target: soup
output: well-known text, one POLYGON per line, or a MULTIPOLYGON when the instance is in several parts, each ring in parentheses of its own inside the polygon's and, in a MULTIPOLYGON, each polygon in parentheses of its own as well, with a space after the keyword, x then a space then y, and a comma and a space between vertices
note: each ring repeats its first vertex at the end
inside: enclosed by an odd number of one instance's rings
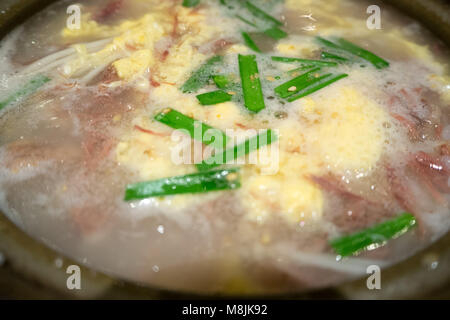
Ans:
POLYGON ((367 27, 369 2, 344 0, 324 1, 291 0, 281 1, 239 1, 85 0, 75 5, 68 1, 59 1, 12 32, 1 44, 0 139, 0 208, 15 224, 50 247, 87 266, 124 279, 161 288, 191 292, 233 294, 262 294, 298 291, 334 285, 364 275, 368 266, 388 267, 424 249, 448 231, 450 222, 450 91, 447 49, 418 25, 382 4, 381 29, 367 27))

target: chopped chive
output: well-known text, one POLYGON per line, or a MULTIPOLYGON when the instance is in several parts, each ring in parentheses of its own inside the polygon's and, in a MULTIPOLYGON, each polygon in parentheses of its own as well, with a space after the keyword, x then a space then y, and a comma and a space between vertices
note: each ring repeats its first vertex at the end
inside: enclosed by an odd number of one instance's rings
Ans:
POLYGON ((257 25, 245 18, 240 15, 237 15, 235 16, 239 19, 243 22, 255 28, 257 28, 257 25))
POLYGON ((339 80, 348 76, 347 74, 341 74, 335 75, 331 74, 327 74, 321 77, 320 77, 310 85, 309 85, 297 92, 296 92, 295 96, 292 96, 287 99, 288 102, 292 102, 313 93, 339 80))
POLYGON ((125 201, 137 200, 147 198, 171 195, 193 193, 203 193, 222 190, 231 190, 240 188, 241 184, 240 183, 239 171, 238 167, 233 169, 210 171, 166 178, 150 181, 131 184, 127 185, 125 195, 125 201))
POLYGON ((176 130, 182 129, 188 131, 191 137, 207 145, 211 144, 215 142, 215 136, 221 136, 222 141, 217 142, 216 148, 223 148, 223 145, 225 145, 229 138, 225 133, 218 129, 212 127, 204 123, 187 116, 171 108, 168 108, 162 112, 157 114, 154 119, 176 130), (208 139, 204 139, 204 134, 209 130, 213 130, 215 134, 208 139), (198 127, 201 126, 201 132, 198 127), (198 133, 195 131, 198 130, 198 133))
POLYGON ((230 81, 229 77, 222 75, 215 75, 214 77, 213 75, 213 80, 216 85, 219 89, 225 89, 229 87, 230 81))
POLYGON ((51 80, 51 79, 41 74, 38 74, 26 83, 22 88, 8 96, 5 100, 1 101, 0 102, 0 110, 7 106, 8 105, 18 100, 22 97, 27 96, 33 93, 38 89, 51 80))
POLYGON ((246 4, 246 8, 250 11, 252 15, 258 18, 274 25, 282 26, 284 24, 283 23, 265 12, 253 4, 249 1, 246 1, 245 6, 246 4))
POLYGON ((242 32, 242 36, 244 39, 245 44, 251 49, 256 52, 261 53, 261 51, 254 41, 253 40, 248 33, 244 32, 242 32))
POLYGON ((221 90, 217 90, 217 91, 210 92, 202 94, 196 96, 200 103, 200 104, 205 105, 213 105, 229 101, 231 101, 232 97, 231 95, 221 90))
POLYGON ((239 102, 239 103, 243 101, 242 92, 242 88, 240 84, 240 83, 235 82, 232 76, 228 75, 215 75, 217 76, 213 76, 213 80, 219 89, 226 90, 227 94, 231 95, 231 100, 234 101, 239 102))
POLYGON ((280 85, 274 89, 277 94, 282 98, 286 98, 292 95, 311 84, 315 80, 316 80, 318 75, 317 72, 320 71, 320 68, 314 68, 308 72, 301 75, 284 83, 280 85))
POLYGON ((324 59, 335 60, 341 62, 348 61, 348 59, 335 54, 329 52, 323 51, 321 54, 321 58, 324 59))
POLYGON ((340 46, 326 39, 319 36, 317 36, 316 39, 319 43, 327 47, 338 50, 344 50, 340 46))
POLYGON ((233 160, 235 160, 248 154, 259 149, 264 146, 269 145, 278 139, 277 135, 271 130, 269 129, 262 133, 248 139, 244 142, 233 147, 231 147, 219 152, 211 157, 205 160, 201 163, 196 165, 199 171, 204 171, 209 170, 221 165, 226 164, 233 160))
POLYGON ((220 75, 219 76, 215 76, 214 75, 213 80, 218 87, 218 88, 222 89, 226 89, 235 90, 240 88, 240 84, 239 83, 234 81, 234 77, 230 75, 224 75, 226 76, 220 75))
POLYGON ((288 74, 292 76, 298 76, 298 73, 301 72, 302 72, 316 68, 315 66, 311 65, 303 65, 303 66, 287 71, 287 75, 288 74))
POLYGON ((380 69, 384 68, 389 67, 389 62, 388 62, 380 57, 371 52, 360 47, 344 39, 340 38, 338 42, 343 49, 348 51, 373 64, 376 68, 380 69))
POLYGON ((337 44, 330 41, 321 37, 316 37, 317 41, 323 45, 330 48, 335 49, 339 51, 344 51, 353 55, 361 58, 369 62, 379 69, 385 68, 389 66, 389 62, 385 60, 371 52, 360 47, 342 38, 337 38, 337 44))
POLYGON ((321 58, 323 59, 327 59, 336 60, 336 62, 344 62, 342 61, 356 62, 359 57, 338 45, 330 41, 319 36, 315 38, 322 46, 327 47, 327 51, 323 51, 321 54, 321 58))
POLYGON ((258 68, 255 55, 240 55, 240 53, 238 57, 239 63, 239 67, 242 84, 245 105, 247 109, 254 112, 258 112, 265 108, 265 104, 259 76, 258 68))
MULTIPOLYGON (((319 90, 318 86, 328 79, 328 78, 334 74, 330 73, 327 73, 329 74, 317 74, 312 77, 308 82, 303 85, 299 87, 296 87, 295 90, 290 89, 289 91, 290 91, 286 98, 288 102, 291 102, 290 97, 295 95, 295 99, 291 101, 295 101, 301 97, 297 97, 303 93, 309 92, 307 93, 309 94, 319 90)), ((303 95, 306 96, 307 94, 303 95)), ((321 87, 322 88, 325 86, 321 87)))
POLYGON ((191 93, 197 91, 208 83, 216 65, 220 64, 223 60, 223 56, 215 56, 211 58, 192 74, 191 76, 184 84, 181 88, 181 91, 185 93, 191 93))
POLYGON ((400 236, 408 231, 417 224, 415 217, 409 213, 404 213, 394 218, 357 233, 338 238, 331 241, 330 242, 331 247, 336 251, 336 253, 343 257, 357 254, 366 249, 373 249, 384 245, 389 240, 400 236))
POLYGON ((183 5, 185 7, 193 7, 197 6, 200 2, 200 0, 183 0, 182 6, 183 5))
POLYGON ((287 37, 287 33, 279 28, 278 26, 274 25, 273 25, 269 28, 265 29, 261 26, 259 26, 251 21, 245 18, 240 15, 236 15, 236 17, 246 24, 251 26, 257 29, 263 30, 262 33, 276 40, 282 39, 286 37, 287 37))
POLYGON ((279 40, 284 38, 287 37, 287 33, 279 28, 277 27, 271 27, 273 28, 266 29, 263 33, 272 38, 276 40, 279 40))
POLYGON ((335 67, 339 65, 335 62, 316 60, 305 59, 290 57, 285 57, 273 56, 271 57, 272 61, 288 63, 298 63, 302 65, 310 65, 320 67, 335 67))

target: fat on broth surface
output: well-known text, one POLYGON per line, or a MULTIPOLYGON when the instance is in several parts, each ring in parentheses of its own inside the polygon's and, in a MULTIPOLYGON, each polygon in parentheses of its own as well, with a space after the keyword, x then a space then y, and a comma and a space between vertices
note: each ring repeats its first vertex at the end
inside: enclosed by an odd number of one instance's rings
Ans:
POLYGON ((286 37, 274 40, 236 17, 237 13, 252 23, 254 17, 233 1, 204 1, 195 8, 184 8, 179 1, 81 1, 81 28, 71 30, 66 26, 68 1, 61 1, 37 15, 1 42, 1 102, 39 73, 52 79, 36 91, 2 108, 0 119, 0 208, 17 226, 54 249, 90 267, 129 280, 170 289, 203 292, 238 293, 276 293, 334 285, 364 274, 368 265, 388 266, 416 253, 446 233, 449 227, 450 115, 448 51, 416 23, 382 5, 382 30, 369 30, 366 25, 368 3, 361 1, 253 1, 282 22, 286 37), (221 130, 233 129, 243 136, 246 129, 278 129, 278 172, 266 176, 263 164, 241 164, 240 189, 205 193, 146 198, 138 201, 123 201, 127 184, 198 172, 193 164, 177 165, 170 159, 177 144, 172 138, 173 129, 151 119, 168 106, 221 130), (342 37, 388 60, 390 67, 379 70, 363 59, 333 67, 332 72, 349 76, 291 103, 277 96, 273 89, 308 70, 289 71, 299 66, 272 61, 271 55, 320 60, 322 48, 314 38, 319 35, 326 38, 342 37), (414 214, 417 227, 380 247, 340 260, 328 241, 392 219, 405 211, 414 214), (195 96, 218 89, 212 80, 195 93, 183 93, 180 89, 193 72, 214 55, 222 55, 225 62, 213 71, 218 75, 228 75, 238 86, 226 89, 233 101, 202 107, 195 96), (254 114, 244 106, 237 55, 256 55, 266 109, 254 114), (246 46, 240 32, 247 31, 263 53, 256 53, 246 46))

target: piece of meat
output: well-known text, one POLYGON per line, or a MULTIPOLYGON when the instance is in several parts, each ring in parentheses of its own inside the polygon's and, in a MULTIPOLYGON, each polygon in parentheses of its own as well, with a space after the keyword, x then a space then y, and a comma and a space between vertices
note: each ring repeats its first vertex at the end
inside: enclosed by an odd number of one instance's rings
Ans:
POLYGON ((445 143, 441 145, 440 145, 438 149, 438 151, 439 155, 444 156, 450 156, 450 145, 445 143))
POLYGON ((340 196, 346 197, 357 201, 362 201, 370 203, 370 201, 359 195, 353 193, 349 191, 339 183, 340 182, 336 179, 337 178, 324 176, 320 177, 312 175, 310 178, 312 181, 327 191, 332 192, 340 196))
POLYGON ((439 157, 436 157, 422 151, 418 152, 414 155, 416 161, 423 166, 430 169, 438 172, 442 172, 448 175, 450 174, 450 170, 444 165, 439 157))
POLYGON ((85 138, 82 144, 82 146, 84 153, 84 162, 87 168, 92 170, 97 168, 108 156, 113 148, 116 142, 113 138, 105 134, 100 133, 97 131, 89 131, 85 133, 85 138))
POLYGON ((357 231, 370 226, 392 216, 393 212, 386 209, 383 204, 367 199, 360 195, 355 194, 349 191, 343 186, 339 182, 336 178, 328 176, 318 177, 314 175, 309 178, 323 190, 331 195, 329 199, 329 207, 324 214, 325 219, 331 222, 342 232, 348 233, 357 231))
POLYGON ((93 18, 96 21, 101 23, 104 22, 118 12, 122 8, 124 4, 124 0, 111 0, 113 1, 109 1, 107 5, 103 7, 100 11, 95 14, 93 18))
POLYGON ((416 205, 415 196, 411 189, 408 187, 408 183, 404 177, 404 173, 401 173, 397 170, 387 165, 386 170, 386 175, 388 180, 390 184, 390 190, 395 198, 399 203, 402 208, 408 211, 413 214, 415 213, 417 207, 416 205))
POLYGON ((200 47, 199 48, 199 52, 206 54, 208 53, 208 54, 212 52, 215 54, 217 54, 235 43, 234 41, 230 39, 223 38, 221 39, 215 40, 211 42, 205 44, 200 47))
POLYGON ((35 167, 41 163, 47 161, 67 162, 70 161, 75 160, 80 156, 74 145, 49 143, 40 142, 28 140, 18 140, 7 145, 4 166, 13 171, 19 171, 24 168, 35 167))
POLYGON ((70 210, 70 216, 71 220, 74 224, 77 229, 82 235, 87 236, 91 235, 100 230, 103 225, 107 222, 108 214, 105 210, 103 210, 98 206, 85 206, 83 207, 76 207, 70 210))
POLYGON ((422 237, 429 236, 430 231, 427 227, 424 216, 429 214, 434 211, 436 205, 448 207, 448 203, 443 193, 450 191, 447 184, 448 176, 436 163, 435 157, 422 151, 411 155, 405 167, 401 169, 395 169, 386 165, 386 172, 390 185, 390 190, 401 207, 415 216, 418 221, 418 235, 422 237), (415 192, 412 191, 416 185, 415 192))
POLYGON ((416 175, 420 180, 422 184, 427 190, 435 201, 439 203, 441 205, 447 205, 447 203, 445 199, 438 189, 437 191, 437 189, 433 181, 429 174, 429 173, 430 172, 415 161, 413 160, 409 162, 408 166, 416 175))
POLYGON ((394 168, 387 166, 386 171, 390 184, 390 188, 395 198, 399 203, 402 208, 408 212, 414 215, 418 222, 418 230, 417 234, 420 238, 424 239, 430 235, 430 231, 426 223, 424 223, 423 215, 425 214, 423 208, 419 206, 418 199, 409 186, 411 180, 406 178, 404 171, 396 170, 394 168))
POLYGON ((401 123, 407 129, 411 139, 414 141, 420 140, 420 136, 418 131, 417 124, 413 121, 406 118, 396 113, 391 113, 391 116, 401 123))
POLYGON ((434 103, 439 99, 434 91, 421 87, 408 90, 402 89, 394 93, 388 93, 389 97, 387 101, 390 111, 391 116, 407 128, 410 137, 413 142, 428 140, 437 140, 441 139, 442 125, 443 117, 442 110, 438 104, 434 103))
POLYGON ((111 65, 109 65, 101 74, 92 81, 93 83, 108 84, 116 81, 120 81, 121 80, 117 73, 116 69, 111 65))
POLYGON ((450 187, 448 184, 448 180, 450 176, 449 170, 438 156, 434 156, 430 154, 421 151, 415 154, 410 162, 410 166, 423 181, 432 194, 434 195, 435 199, 443 204, 447 203, 438 196, 439 192, 450 193, 450 187))
POLYGON ((116 116, 122 116, 139 108, 144 106, 145 104, 146 95, 135 90, 126 88, 111 88, 99 86, 97 90, 80 92, 80 96, 77 105, 72 106, 72 111, 78 118, 84 128, 90 127, 101 128, 104 126, 110 126, 116 116))

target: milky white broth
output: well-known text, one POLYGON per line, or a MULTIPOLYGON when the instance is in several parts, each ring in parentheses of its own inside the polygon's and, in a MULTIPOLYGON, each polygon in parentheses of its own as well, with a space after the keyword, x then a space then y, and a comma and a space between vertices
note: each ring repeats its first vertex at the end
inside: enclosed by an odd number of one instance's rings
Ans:
POLYGON ((52 79, 36 91, 7 105, 0 112, 0 209, 19 227, 48 246, 81 263, 114 276, 167 289, 235 294, 288 292, 332 285, 363 275, 368 265, 388 266, 416 253, 447 232, 450 224, 450 101, 448 55, 445 47, 414 22, 382 4, 382 30, 369 30, 366 26, 366 2, 345 0, 323 1, 292 0, 280 1, 252 1, 282 22, 286 37, 276 40, 258 33, 236 17, 237 12, 248 18, 231 0, 230 9, 216 1, 202 1, 198 7, 186 8, 174 0, 85 1, 81 4, 81 29, 70 30, 66 26, 68 0, 56 3, 18 28, 1 42, 0 53, 1 64, 0 102, 39 74, 52 79), (221 130, 270 129, 279 131, 279 173, 264 176, 258 164, 241 165, 239 189, 197 194, 175 195, 131 201, 123 200, 127 184, 198 172, 193 164, 175 165, 170 159, 173 129, 152 119, 156 114, 169 107, 221 130), (319 35, 325 38, 342 37, 386 59, 390 66, 379 70, 367 62, 338 64, 333 70, 349 76, 305 97, 289 103, 278 97, 273 88, 306 71, 288 75, 295 65, 271 61, 271 55, 320 60, 321 47, 314 38, 319 35), (412 213, 418 226, 380 247, 340 260, 328 241, 391 219, 404 212, 412 213), (195 95, 218 89, 212 80, 195 93, 183 93, 180 89, 195 70, 216 54, 223 56, 224 62, 215 73, 232 77, 238 84, 232 101, 209 106, 200 105, 195 95), (246 108, 240 94, 238 55, 256 54, 266 109, 254 114, 246 108), (240 32, 247 30, 263 53, 256 53, 246 46, 240 32))

